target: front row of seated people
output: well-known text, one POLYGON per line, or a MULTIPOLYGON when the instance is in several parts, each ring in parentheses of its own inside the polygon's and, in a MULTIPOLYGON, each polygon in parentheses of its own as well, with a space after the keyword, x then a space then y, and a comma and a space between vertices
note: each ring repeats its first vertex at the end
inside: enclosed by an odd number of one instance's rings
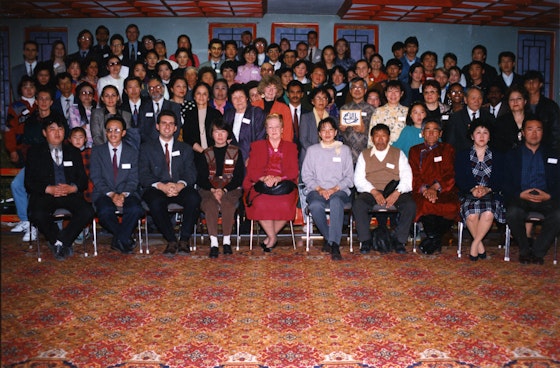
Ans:
MULTIPOLYGON (((320 142, 308 148, 301 172, 310 212, 324 240, 323 250, 330 252, 334 260, 342 259, 339 250, 345 206, 352 202, 352 186, 356 189, 353 210, 362 253, 367 253, 374 245, 370 229, 371 209, 394 207, 398 213, 392 231, 391 248, 398 253, 406 253, 405 247, 412 222, 421 221, 426 237, 421 244, 421 250, 428 255, 441 249, 441 238, 455 220, 463 219, 473 237, 469 256, 472 261, 487 258, 482 240, 494 221, 508 222, 520 247, 520 263, 541 263, 550 245, 557 234, 560 221, 560 165, 557 157, 542 146, 543 123, 529 118, 522 125, 523 144, 503 156, 488 147, 491 128, 482 120, 474 120, 468 130, 474 145, 456 154, 452 146, 441 141, 442 129, 439 120, 427 118, 421 124, 422 143, 411 147, 408 160, 402 151, 390 144, 390 128, 384 124, 374 125, 370 132, 372 146, 361 153, 354 169, 350 148, 337 140, 337 122, 331 117, 320 120, 317 129, 320 142), (540 211, 545 217, 539 234, 534 241, 526 231, 525 219, 529 211, 540 211), (326 206, 330 208, 330 221, 325 217, 326 206)), ((211 132, 214 144, 196 159, 191 146, 175 139, 177 125, 175 113, 164 109, 157 118, 158 139, 143 143, 139 151, 122 139, 127 135, 125 121, 119 116, 110 117, 105 124, 106 143, 94 147, 91 153, 90 177, 93 182, 93 208, 83 197, 89 182, 79 150, 64 142, 65 125, 57 118, 42 120, 42 133, 47 142, 31 146, 25 171, 25 186, 29 194, 29 218, 46 237, 57 259, 64 259, 72 254, 72 242, 97 213, 102 226, 114 235, 110 248, 130 254, 135 245, 132 235, 136 222, 144 213, 140 201, 145 201, 155 224, 167 242, 164 254, 188 253, 190 237, 201 207, 206 217, 211 243, 210 257, 218 257, 218 215, 222 214, 224 255, 232 253, 230 237, 234 214, 243 191, 247 194, 259 180, 269 187, 286 180, 297 183, 299 173, 297 146, 292 142, 282 140, 283 120, 280 114, 270 114, 264 120, 266 139, 252 142, 248 160, 230 141, 232 126, 218 118, 212 123, 211 132), (183 227, 177 240, 167 207, 171 202, 183 206, 183 227), (70 210, 72 216, 67 226, 60 231, 51 213, 61 207, 70 210)), ((295 215, 297 195, 296 190, 284 195, 258 194, 246 208, 247 219, 258 220, 267 235, 261 246, 266 253, 276 246, 278 233, 295 215)))

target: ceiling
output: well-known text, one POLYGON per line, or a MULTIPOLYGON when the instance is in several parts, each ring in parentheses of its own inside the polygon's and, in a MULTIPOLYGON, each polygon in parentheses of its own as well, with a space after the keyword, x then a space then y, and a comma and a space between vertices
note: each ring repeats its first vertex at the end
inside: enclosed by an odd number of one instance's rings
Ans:
POLYGON ((179 1, 175 0, 96 0, 72 0, 56 1, 42 0, 28 1, 0 0, 0 18, 96 18, 141 17, 227 17, 242 21, 246 18, 260 18, 267 14, 305 14, 313 15, 336 14, 343 20, 361 20, 403 22, 430 22, 434 23, 551 28, 558 29, 560 14, 560 2, 556 0, 427 0, 421 1, 401 0, 238 0, 179 1))

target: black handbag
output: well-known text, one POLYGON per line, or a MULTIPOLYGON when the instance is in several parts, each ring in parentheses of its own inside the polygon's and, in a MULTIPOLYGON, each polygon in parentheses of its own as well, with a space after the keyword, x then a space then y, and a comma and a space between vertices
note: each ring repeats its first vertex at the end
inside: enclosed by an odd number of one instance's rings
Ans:
POLYGON ((296 184, 292 181, 288 180, 282 180, 274 186, 270 187, 266 185, 263 181, 259 181, 252 186, 248 193, 246 197, 246 206, 249 207, 251 206, 255 198, 262 194, 275 195, 284 195, 290 193, 297 188, 296 184), (252 196, 252 191, 257 192, 257 194, 252 196))
POLYGON ((395 191, 400 182, 399 180, 391 180, 386 186, 383 191, 383 195, 385 199, 386 198, 395 191))

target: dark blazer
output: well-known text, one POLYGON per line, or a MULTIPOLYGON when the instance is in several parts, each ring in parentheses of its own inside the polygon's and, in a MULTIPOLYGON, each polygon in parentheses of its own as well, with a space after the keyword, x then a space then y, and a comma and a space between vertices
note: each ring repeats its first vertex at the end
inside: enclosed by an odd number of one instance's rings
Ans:
POLYGON ((553 150, 556 154, 560 154, 560 110, 558 104, 552 100, 542 95, 541 95, 538 103, 535 109, 535 114, 539 120, 543 122, 543 144, 547 147, 553 150))
MULTIPOLYGON (((470 160, 470 156, 471 148, 470 148, 457 152, 455 160, 455 181, 461 196, 465 196, 469 194, 471 189, 477 185, 478 185, 472 173, 472 164, 470 160)), ((501 152, 495 150, 491 150, 492 154, 492 170, 488 186, 496 196, 502 192, 503 187, 504 171, 505 167, 504 156, 501 152)))
MULTIPOLYGON (((152 140, 157 140, 159 136, 159 133, 156 128, 156 119, 152 101, 151 100, 142 105, 139 112, 138 123, 138 127, 140 131, 141 141, 143 143, 152 140)), ((172 101, 167 100, 163 100, 162 106, 160 111, 166 110, 170 110, 174 113, 177 125, 177 130, 174 135, 175 140, 177 140, 179 136, 181 128, 182 128, 181 109, 180 105, 172 101)))
POLYGON ((138 189, 139 185, 138 170, 139 153, 133 146, 123 141, 117 177, 114 181, 112 159, 113 154, 112 147, 109 143, 92 147, 90 165, 90 178, 94 185, 94 189, 92 195, 92 200, 95 202, 98 198, 106 196, 106 193, 111 192, 121 193, 128 192, 132 196, 139 197, 138 189))
POLYGON ((522 142, 520 129, 519 129, 511 112, 508 112, 507 114, 500 116, 495 120, 494 127, 491 134, 490 146, 504 153, 516 147, 522 142))
MULTIPOLYGON (((45 195, 45 188, 50 185, 56 185, 54 171, 54 164, 49 147, 48 143, 44 142, 33 146, 28 150, 25 174, 25 186, 27 191, 31 197, 45 195)), ((78 189, 78 193, 81 195, 88 185, 88 179, 83 164, 81 153, 79 150, 71 145, 62 143, 62 148, 65 177, 67 184, 74 184, 78 189)))
MULTIPOLYGON (((135 61, 131 60, 130 58, 129 41, 124 44, 122 63, 130 68, 132 67, 135 61)), ((135 50, 136 54, 136 61, 144 61, 144 59, 146 51, 141 41, 137 41, 137 49, 135 50)))
POLYGON ((142 144, 140 151, 139 164, 139 179, 142 192, 149 188, 153 184, 159 182, 167 183, 168 182, 177 182, 181 180, 186 182, 188 186, 194 186, 197 179, 197 172, 194 160, 194 154, 191 146, 185 143, 174 140, 173 146, 170 148, 172 177, 168 172, 163 149, 162 149, 159 138, 142 144))
MULTIPOLYGON (((113 116, 103 107, 92 110, 90 121, 90 128, 93 140, 93 145, 101 145, 107 142, 107 138, 105 132, 105 123, 110 116, 113 116)), ((132 118, 130 113, 122 110, 121 109, 117 109, 118 112, 125 121, 127 130, 131 127, 131 122, 132 118)), ((136 144, 131 141, 131 144, 135 145, 136 144)), ((131 139, 132 137, 128 138, 131 139)))
MULTIPOLYGON (((503 92, 507 91, 509 87, 506 85, 501 73, 501 71, 493 81, 493 83, 499 85, 503 92)), ((520 75, 514 72, 514 76, 511 85, 512 86, 514 85, 523 86, 524 82, 523 77, 520 75)))
POLYGON ((315 144, 319 143, 319 136, 317 128, 318 124, 315 118, 314 112, 310 111, 301 115, 301 120, 299 126, 299 139, 301 144, 300 151, 300 164, 302 164, 306 154, 307 149, 311 146, 315 144))
POLYGON ((26 63, 21 63, 13 67, 12 66, 10 79, 12 92, 12 101, 16 101, 20 99, 21 96, 19 95, 18 90, 18 86, 21 79, 24 75, 27 75, 27 69, 26 63))
MULTIPOLYGON (((472 146, 472 141, 468 132, 471 122, 471 118, 469 115, 466 106, 462 110, 451 114, 447 123, 446 127, 443 132, 443 141, 452 145, 457 152, 468 148, 472 146)), ((487 111, 480 109, 479 119, 481 119, 488 122, 491 127, 494 122, 494 117, 487 111)))
MULTIPOLYGON (((244 121, 241 125, 239 136, 239 140, 233 137, 231 144, 238 146, 242 153, 243 158, 247 160, 249 156, 250 146, 252 142, 266 138, 265 137, 265 130, 264 125, 265 115, 263 110, 257 107, 253 107, 249 103, 243 117, 244 121)), ((228 124, 233 129, 236 111, 232 109, 225 112, 224 117, 224 122, 228 124)))
MULTIPOLYGON (((498 109, 497 117, 494 118, 497 119, 504 115, 508 114, 510 111, 508 103, 504 100, 503 100, 499 110, 498 109)), ((481 107, 481 111, 482 110, 486 111, 492 115, 494 115, 490 113, 490 105, 488 104, 487 106, 481 107)))
MULTIPOLYGON (((200 144, 201 142, 199 125, 198 112, 197 106, 193 104, 189 104, 184 117, 185 120, 182 128, 183 132, 182 133, 183 141, 193 146, 196 143, 200 144)), ((207 107, 206 112, 205 126, 206 132, 206 136, 208 147, 214 146, 214 141, 212 137, 211 128, 211 124, 215 119, 222 118, 222 114, 217 110, 211 107, 207 107)))
MULTIPOLYGON (((504 187, 504 196, 507 202, 519 197, 522 190, 521 186, 522 168, 522 152, 526 145, 522 144, 513 150, 509 151, 506 157, 505 174, 504 183, 508 183, 504 187)), ((542 153, 542 157, 544 162, 547 190, 544 190, 551 195, 551 199, 556 200, 560 200, 560 155, 556 154, 542 145, 538 148, 542 153)))

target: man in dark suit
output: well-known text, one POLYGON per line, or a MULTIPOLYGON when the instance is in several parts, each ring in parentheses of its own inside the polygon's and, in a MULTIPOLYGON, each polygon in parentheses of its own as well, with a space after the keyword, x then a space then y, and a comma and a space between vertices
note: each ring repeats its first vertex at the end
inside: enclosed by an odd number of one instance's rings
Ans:
POLYGON ((38 61, 37 59, 38 55, 38 45, 35 41, 29 40, 24 42, 23 52, 24 62, 21 64, 15 65, 11 70, 11 77, 10 79, 12 91, 12 100, 17 101, 21 97, 18 91, 18 86, 23 76, 26 75, 30 77, 34 76, 34 70, 37 65, 38 61))
POLYGON ((145 111, 151 102, 150 98, 141 96, 142 86, 142 81, 137 77, 132 76, 125 79, 124 83, 123 102, 121 106, 122 110, 130 113, 132 117, 131 122, 131 127, 127 129, 127 141, 132 144, 135 148, 139 149, 141 140, 139 127, 140 119, 140 111, 145 111))
POLYGON ((504 51, 499 53, 498 59, 498 63, 500 72, 494 81, 496 83, 501 87, 502 91, 505 91, 509 88, 514 85, 523 86, 523 77, 515 72, 515 63, 516 57, 514 53, 510 51, 504 51))
POLYGON ((60 97, 56 98, 52 107, 53 111, 54 111, 63 116, 64 116, 67 122, 69 121, 69 116, 72 106, 78 102, 74 100, 74 95, 72 92, 73 85, 71 76, 68 72, 59 73, 56 77, 57 87, 61 94, 60 97))
POLYGON ((156 128, 156 123, 159 113, 164 110, 169 110, 173 112, 175 116, 175 120, 177 128, 173 138, 178 139, 180 131, 182 127, 181 112, 180 104, 164 99, 164 92, 165 88, 162 81, 159 77, 153 77, 148 82, 148 91, 151 99, 151 103, 148 103, 139 110, 138 123, 142 143, 152 140, 157 140, 159 136, 158 130, 156 128))
POLYGON ((131 68, 136 61, 144 61, 144 56, 146 51, 143 44, 140 42, 138 40, 140 33, 138 26, 135 24, 129 24, 126 29, 126 36, 128 41, 124 45, 123 56, 122 63, 130 68, 131 68))
POLYGON ((140 169, 140 183, 143 190, 143 199, 147 204, 154 222, 168 243, 164 254, 172 256, 179 252, 183 254, 190 252, 189 242, 198 213, 201 199, 194 186, 197 176, 192 147, 186 143, 177 141, 174 137, 178 129, 175 114, 169 110, 164 110, 159 114, 156 126, 159 135, 157 139, 145 143, 141 146, 139 163, 140 169), (179 243, 177 241, 167 209, 169 203, 177 203, 183 207, 183 221, 179 243))
POLYGON ((488 86, 488 91, 487 96, 488 104, 481 108, 488 112, 496 119, 510 112, 508 101, 504 101, 504 90, 496 81, 488 86))
POLYGON ((90 174, 94 187, 92 198, 101 225, 113 235, 111 248, 126 254, 131 253, 135 246, 135 242, 132 235, 138 220, 144 213, 141 203, 139 192, 138 165, 138 151, 131 145, 121 140, 126 134, 126 122, 119 116, 113 116, 106 121, 105 128, 108 142, 106 144, 94 146, 92 150, 90 164, 90 174), (121 213, 123 222, 119 223, 116 211, 121 213))
POLYGON ((30 147, 27 157, 25 176, 25 184, 29 197, 28 215, 31 222, 38 227, 39 231, 44 234, 57 260, 62 260, 72 255, 72 243, 88 223, 92 221, 94 214, 93 208, 84 200, 83 191, 87 188, 88 179, 84 168, 80 151, 74 147, 63 142, 65 137, 65 128, 62 122, 48 119, 43 125, 43 133, 47 142, 30 147), (68 224, 64 229, 60 230, 51 215, 57 208, 63 208, 71 212, 72 216, 68 224))
POLYGON ((543 123, 535 118, 529 118, 522 124, 522 132, 525 142, 509 153, 506 163, 506 176, 504 190, 507 210, 506 217, 513 236, 519 244, 519 260, 521 264, 534 263, 542 265, 548 249, 554 238, 560 234, 559 224, 560 224, 560 156, 542 144, 544 129, 543 123), (538 236, 533 241, 526 232, 525 219, 530 211, 535 211, 543 214, 545 218, 542 222, 542 228, 538 236))
POLYGON ((68 55, 68 60, 79 60, 82 66, 86 59, 93 59, 97 60, 99 65, 100 60, 98 57, 98 55, 93 52, 93 34, 89 30, 85 29, 80 31, 77 37, 77 41, 78 51, 72 54, 68 55))
POLYGON ((474 119, 482 119, 487 122, 492 126, 494 121, 493 116, 487 111, 481 109, 484 97, 482 91, 476 87, 472 87, 467 90, 464 100, 466 105, 462 110, 450 115, 449 121, 443 131, 443 141, 452 145, 457 152, 472 146, 472 141, 468 133, 469 127, 471 123, 474 119))

